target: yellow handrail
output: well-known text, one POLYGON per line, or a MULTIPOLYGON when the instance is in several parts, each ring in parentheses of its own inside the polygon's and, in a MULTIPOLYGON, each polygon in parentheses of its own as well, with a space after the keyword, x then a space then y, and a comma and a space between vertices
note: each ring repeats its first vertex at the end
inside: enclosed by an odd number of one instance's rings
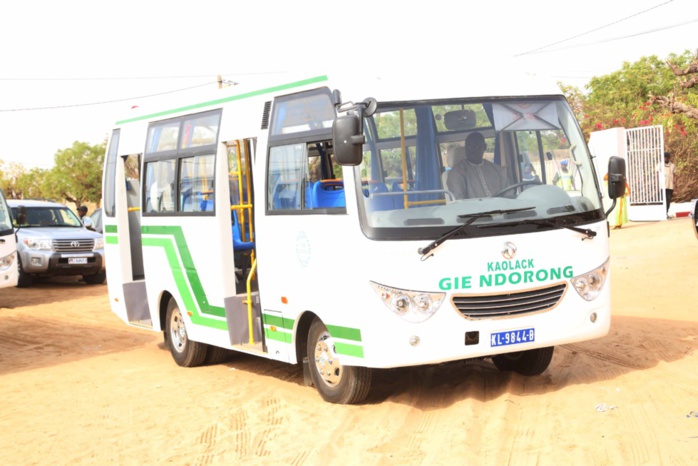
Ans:
POLYGON ((404 207, 408 209, 409 203, 407 192, 407 176, 406 153, 405 131, 404 124, 404 109, 400 107, 400 128, 401 148, 402 174, 403 182, 404 202, 404 207))
POLYGON ((249 343, 251 345, 255 344, 253 329, 254 331, 253 322, 252 298, 251 296, 251 282, 256 270, 256 266, 257 264, 256 259, 254 259, 246 282, 247 301, 248 315, 248 321, 249 343))

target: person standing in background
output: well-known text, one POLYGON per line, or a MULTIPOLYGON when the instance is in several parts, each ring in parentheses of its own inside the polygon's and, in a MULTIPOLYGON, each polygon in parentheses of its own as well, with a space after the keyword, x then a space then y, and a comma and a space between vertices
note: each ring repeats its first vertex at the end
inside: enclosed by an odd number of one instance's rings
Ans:
POLYGON ((660 189, 664 190, 666 205, 666 210, 667 218, 669 218, 669 211, 670 205, 673 195, 674 187, 675 165, 670 160, 671 156, 669 152, 664 152, 664 180, 661 179, 661 166, 659 163, 656 169, 659 179, 660 189))
POLYGON ((80 219, 80 220, 84 222, 84 218, 86 215, 88 210, 86 206, 82 205, 78 207, 77 212, 80 219))

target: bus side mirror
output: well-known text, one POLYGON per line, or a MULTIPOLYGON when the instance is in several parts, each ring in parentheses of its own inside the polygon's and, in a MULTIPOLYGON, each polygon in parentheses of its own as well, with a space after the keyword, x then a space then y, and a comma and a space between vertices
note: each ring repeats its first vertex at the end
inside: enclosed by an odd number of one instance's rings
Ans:
POLYGON ((361 129, 360 116, 353 114, 345 114, 347 115, 338 116, 333 123, 333 143, 335 160, 340 165, 346 165, 353 166, 361 164, 363 155, 363 145, 366 141, 361 129))
POLYGON ((616 199, 623 196, 625 194, 626 186, 626 168, 624 158, 613 156, 609 159, 608 170, 608 194, 610 199, 616 199))

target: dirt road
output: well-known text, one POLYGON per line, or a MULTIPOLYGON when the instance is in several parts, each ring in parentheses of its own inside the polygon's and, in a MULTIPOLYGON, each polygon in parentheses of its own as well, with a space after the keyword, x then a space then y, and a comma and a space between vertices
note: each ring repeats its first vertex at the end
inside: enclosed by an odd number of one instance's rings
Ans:
POLYGON ((612 232, 612 277, 614 314, 611 333, 603 339, 558 347, 550 367, 542 376, 528 378, 498 371, 487 361, 377 372, 368 403, 356 407, 325 404, 313 389, 302 386, 301 368, 243 355, 219 365, 189 369, 179 368, 163 346, 161 335, 125 326, 109 310, 105 286, 88 286, 71 279, 52 280, 24 290, 0 290, 0 465, 58 464, 287 464, 291 465, 602 464, 698 464, 698 242, 691 232, 687 217, 659 223, 633 223, 612 232))

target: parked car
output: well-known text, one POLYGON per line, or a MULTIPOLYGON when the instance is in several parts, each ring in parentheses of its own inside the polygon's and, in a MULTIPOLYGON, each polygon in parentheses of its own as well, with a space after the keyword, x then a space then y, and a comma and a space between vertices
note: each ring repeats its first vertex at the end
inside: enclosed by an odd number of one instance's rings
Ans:
POLYGON ((13 215, 13 222, 18 238, 17 248, 19 257, 18 267, 19 277, 17 287, 25 287, 31 285, 36 277, 80 275, 87 284, 100 284, 105 282, 104 242, 103 236, 86 228, 76 214, 62 204, 50 201, 26 200, 7 200, 13 215))
POLYGON ((88 225, 88 222, 84 222, 88 229, 92 229, 100 234, 103 234, 102 213, 102 209, 98 208, 91 214, 89 216, 92 224, 88 225))

